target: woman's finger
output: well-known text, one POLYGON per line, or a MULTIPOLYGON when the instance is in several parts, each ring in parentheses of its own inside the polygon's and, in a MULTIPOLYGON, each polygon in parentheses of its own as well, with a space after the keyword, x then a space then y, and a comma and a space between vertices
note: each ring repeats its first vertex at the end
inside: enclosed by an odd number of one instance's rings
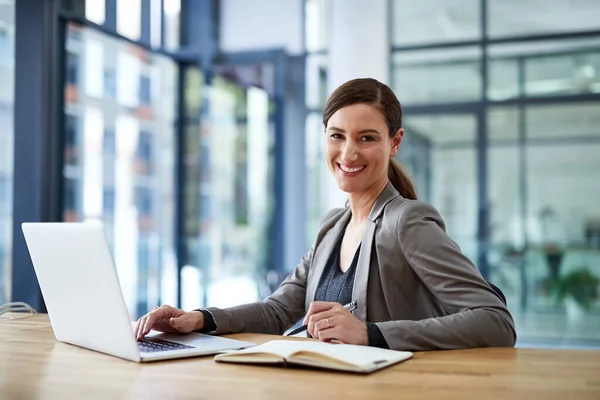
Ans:
POLYGON ((312 336, 316 338, 320 338, 319 336, 322 331, 334 328, 336 325, 335 318, 334 316, 330 316, 322 319, 316 322, 314 326, 314 333, 312 336))
POLYGON ((341 336, 343 336, 343 328, 340 326, 337 326, 326 329, 320 330, 317 335, 316 338, 322 341, 330 341, 333 339, 340 339, 341 336))
POLYGON ((136 339, 139 340, 140 340, 141 337, 140 336, 141 331, 143 328, 147 314, 146 314, 139 319, 136 325, 135 334, 136 339))
POLYGON ((155 310, 157 311, 153 311, 147 315, 142 333, 142 337, 146 336, 152 329, 156 321, 159 317, 160 310, 155 310))
POLYGON ((333 309, 337 306, 342 306, 335 302, 327 302, 313 301, 310 306, 303 322, 303 325, 306 325, 310 317, 313 315, 333 309))

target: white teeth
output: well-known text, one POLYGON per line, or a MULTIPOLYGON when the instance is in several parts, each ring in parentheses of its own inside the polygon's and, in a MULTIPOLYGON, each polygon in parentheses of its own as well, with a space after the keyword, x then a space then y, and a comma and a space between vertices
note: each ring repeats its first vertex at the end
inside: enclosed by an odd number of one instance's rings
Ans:
POLYGON ((363 166, 361 167, 351 168, 347 168, 343 167, 340 163, 340 168, 345 172, 350 173, 357 172, 362 170, 366 167, 363 166))

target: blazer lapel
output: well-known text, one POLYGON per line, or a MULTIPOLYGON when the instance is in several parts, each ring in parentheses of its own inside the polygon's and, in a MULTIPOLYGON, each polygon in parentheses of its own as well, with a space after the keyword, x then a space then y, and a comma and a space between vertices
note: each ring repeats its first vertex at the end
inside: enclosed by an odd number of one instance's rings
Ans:
POLYGON ((366 226, 360 250, 357 267, 354 280, 352 295, 352 300, 357 302, 357 307, 353 313, 358 319, 364 322, 366 321, 367 311, 367 306, 366 302, 367 298, 367 288, 369 271, 370 267, 371 254, 376 222, 368 220, 366 226))
POLYGON ((321 242, 316 245, 315 253, 313 259, 311 270, 308 278, 305 305, 306 311, 315 297, 317 287, 327 263, 335 247, 336 243, 344 228, 347 224, 351 216, 350 208, 348 208, 341 217, 323 238, 321 242))
POLYGON ((376 225, 376 221, 383 211, 388 202, 389 202, 400 195, 390 182, 389 182, 374 204, 371 210, 367 221, 359 256, 357 268, 354 281, 352 296, 352 300, 357 301, 357 307, 353 314, 359 319, 365 323, 367 319, 367 291, 371 258, 371 252, 374 244, 374 240, 376 225))

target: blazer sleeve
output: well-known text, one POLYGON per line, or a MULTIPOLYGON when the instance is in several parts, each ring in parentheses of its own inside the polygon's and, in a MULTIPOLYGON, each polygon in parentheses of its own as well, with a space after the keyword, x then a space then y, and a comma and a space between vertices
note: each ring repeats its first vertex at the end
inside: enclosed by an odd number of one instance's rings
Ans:
POLYGON ((392 349, 422 350, 437 349, 452 349, 482 347, 513 347, 516 340, 516 334, 512 317, 505 305, 482 277, 478 270, 460 250, 457 244, 449 238, 445 231, 444 224, 438 212, 430 205, 416 201, 410 201, 405 204, 397 221, 397 229, 399 244, 405 259, 442 307, 446 310, 452 310, 450 315, 414 321, 407 320, 376 323, 392 349))
POLYGON ((314 246, 304 256, 299 264, 283 282, 277 290, 263 301, 247 304, 225 309, 213 308, 206 308, 212 314, 216 327, 215 333, 220 334, 244 332, 250 332, 270 334, 281 334, 303 316, 305 312, 305 299, 308 274, 313 255, 314 246))

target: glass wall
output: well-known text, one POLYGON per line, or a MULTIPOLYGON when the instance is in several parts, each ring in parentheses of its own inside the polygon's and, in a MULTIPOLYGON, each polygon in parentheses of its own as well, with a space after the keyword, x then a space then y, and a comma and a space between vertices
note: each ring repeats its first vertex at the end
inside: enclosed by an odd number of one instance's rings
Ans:
POLYGON ((13 0, 0 4, 0 132, 0 304, 6 303, 10 299, 12 246, 12 201, 13 171, 13 142, 14 138, 13 117, 14 85, 14 66, 15 18, 14 14, 15 8, 13 0))
POLYGON ((324 161, 324 151, 325 139, 322 121, 322 114, 327 98, 328 40, 328 28, 327 24, 328 2, 324 0, 305 0, 305 49, 307 53, 305 67, 306 107, 308 111, 305 126, 306 165, 307 169, 306 180, 306 187, 311 189, 306 191, 307 220, 306 233, 306 247, 310 247, 316 236, 320 221, 327 210, 323 200, 327 189, 327 185, 332 183, 329 171, 324 161))
POLYGON ((150 53, 138 46, 108 36, 98 31, 70 24, 67 30, 67 47, 65 100, 64 198, 63 221, 100 220, 104 225, 106 234, 113 252, 123 292, 130 314, 134 318, 156 305, 164 303, 177 304, 177 270, 175 248, 175 129, 177 67, 170 59, 150 53))
POLYGON ((400 153, 419 186, 419 195, 438 208, 446 222, 449 233, 473 261, 487 260, 488 279, 504 291, 516 321, 520 346, 538 346, 600 347, 600 211, 596 200, 600 195, 600 83, 597 72, 600 68, 600 38, 589 34, 584 39, 576 32, 600 30, 600 23, 593 16, 600 12, 600 4, 587 1, 503 1, 481 0, 439 2, 394 0, 392 4, 393 26, 392 39, 392 84, 404 105, 406 138, 400 153), (487 4, 487 32, 482 32, 481 9, 487 4), (541 35, 535 40, 512 40, 516 35, 541 35), (481 168, 487 168, 487 175, 480 179, 481 168))
POLYGON ((203 76, 195 67, 186 70, 186 146, 185 150, 186 186, 185 226, 187 262, 182 271, 182 297, 184 309, 208 305, 224 307, 255 301, 270 293, 267 283, 268 271, 272 269, 269 246, 274 202, 273 174, 274 160, 274 128, 272 122, 274 107, 266 88, 272 87, 270 68, 266 64, 250 67, 219 67, 209 86, 202 88, 203 76), (261 77, 269 81, 260 86, 254 77, 261 77))

